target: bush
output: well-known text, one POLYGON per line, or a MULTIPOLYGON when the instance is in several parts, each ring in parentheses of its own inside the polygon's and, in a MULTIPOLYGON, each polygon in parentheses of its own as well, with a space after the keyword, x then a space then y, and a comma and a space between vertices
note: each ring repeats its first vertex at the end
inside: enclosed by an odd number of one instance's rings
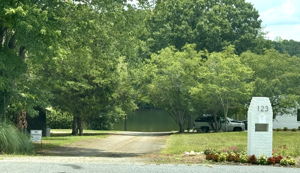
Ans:
POLYGON ((212 154, 212 160, 216 162, 220 161, 219 160, 219 154, 212 154))
POLYGON ((241 155, 240 155, 239 159, 240 157, 240 162, 243 163, 247 163, 248 161, 248 156, 245 154, 241 155))
POLYGON ((218 162, 219 160, 219 162, 223 162, 227 160, 226 159, 228 155, 227 153, 223 153, 219 154, 218 162))
POLYGON ((257 163, 261 165, 265 165, 269 162, 267 162, 267 157, 265 156, 261 156, 257 159, 257 163))
POLYGON ((1 123, 0 126, 0 153, 13 154, 19 154, 32 153, 33 151, 33 146, 28 135, 19 131, 15 126, 8 124, 1 123))
POLYGON ((290 131, 296 132, 297 130, 298 129, 294 128, 290 131))
POLYGON ((283 131, 288 131, 288 129, 289 128, 285 127, 284 126, 283 131))
POLYGON ((274 157, 269 157, 267 161, 267 164, 271 165, 272 163, 272 165, 276 164, 276 158, 274 157))
POLYGON ((280 163, 280 162, 283 158, 280 154, 279 156, 275 156, 275 163, 280 163))
POLYGON ((287 158, 283 158, 280 162, 280 165, 286 166, 291 165, 295 165, 296 163, 295 159, 289 158, 291 157, 285 157, 287 158))
POLYGON ((71 114, 65 112, 61 112, 56 110, 51 110, 47 115, 47 126, 53 129, 70 129, 72 125, 73 117, 71 114))
POLYGON ((216 154, 216 151, 212 149, 208 149, 204 150, 204 152, 205 155, 212 154, 216 154))
POLYGON ((227 155, 227 159, 226 160, 230 162, 232 161, 235 162, 240 162, 240 154, 232 152, 227 155))
POLYGON ((213 154, 207 154, 206 156, 206 160, 213 160, 213 156, 214 158, 213 154))
POLYGON ((257 159, 255 155, 251 155, 253 156, 249 156, 248 159, 248 163, 255 164, 257 164, 257 159))

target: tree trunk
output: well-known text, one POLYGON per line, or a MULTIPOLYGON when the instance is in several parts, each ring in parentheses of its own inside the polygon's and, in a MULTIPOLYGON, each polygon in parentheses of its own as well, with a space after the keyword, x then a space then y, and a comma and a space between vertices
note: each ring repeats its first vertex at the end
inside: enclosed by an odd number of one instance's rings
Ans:
POLYGON ((25 59, 26 49, 24 46, 21 46, 19 49, 19 55, 22 59, 23 61, 25 59))
POLYGON ((124 131, 127 131, 127 115, 125 115, 124 124, 124 131))
POLYGON ((180 122, 178 123, 179 127, 179 133, 183 133, 184 131, 184 123, 180 122))
POLYGON ((77 117, 75 116, 73 116, 72 129, 72 135, 76 136, 77 134, 78 136, 78 130, 77 121, 77 117))
POLYGON ((27 124, 28 125, 26 117, 27 115, 26 111, 22 110, 19 114, 17 121, 17 126, 21 131, 25 132, 27 128, 27 124))
POLYGON ((188 132, 192 129, 193 129, 192 115, 189 114, 188 117, 188 129, 187 127, 188 132))
POLYGON ((77 117, 77 124, 79 132, 79 135, 82 136, 83 132, 83 125, 82 118, 81 117, 77 117))

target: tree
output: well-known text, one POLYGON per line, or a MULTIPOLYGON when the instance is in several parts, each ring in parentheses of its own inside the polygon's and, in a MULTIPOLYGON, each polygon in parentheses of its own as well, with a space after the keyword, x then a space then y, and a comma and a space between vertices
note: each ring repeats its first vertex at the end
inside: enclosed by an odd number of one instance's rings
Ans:
POLYGON ((202 53, 194 50, 194 46, 188 45, 183 48, 183 51, 178 51, 173 47, 169 47, 162 50, 157 54, 153 54, 147 64, 143 67, 144 71, 147 75, 149 81, 148 88, 148 92, 150 100, 156 107, 163 109, 169 113, 179 127, 179 132, 184 132, 184 124, 187 119, 193 110, 191 102, 191 96, 189 92, 191 88, 195 86, 196 82, 195 73, 200 67, 202 63, 201 57, 202 53))
POLYGON ((82 135, 83 131, 83 122, 92 117, 98 119, 104 116, 110 116, 114 119, 125 115, 136 108, 130 81, 130 76, 127 67, 128 65, 126 60, 130 61, 134 58, 138 41, 135 40, 133 29, 130 38, 127 30, 123 31, 123 27, 128 29, 136 27, 130 23, 125 22, 131 20, 132 15, 129 10, 126 11, 123 2, 110 1, 110 3, 96 2, 93 1, 76 4, 71 8, 66 16, 65 26, 62 31, 62 35, 64 39, 55 57, 47 62, 42 74, 53 77, 50 84, 54 95, 52 104, 64 112, 67 112, 73 115, 72 135, 82 135))
POLYGON ((228 47, 225 51, 217 53, 213 53, 209 54, 207 60, 199 70, 198 77, 200 79, 198 84, 190 90, 193 97, 197 104, 201 103, 204 107, 204 113, 213 115, 215 119, 215 127, 218 131, 220 127, 217 120, 221 113, 226 119, 230 110, 239 108, 244 106, 250 99, 251 93, 252 95, 253 86, 250 80, 252 78, 253 72, 250 68, 241 63, 240 57, 234 54, 234 50, 233 47, 228 47))
POLYGON ((286 53, 290 55, 291 56, 296 56, 300 57, 300 42, 292 40, 279 40, 277 41, 272 41, 272 44, 274 48, 275 49, 281 53, 286 53))
POLYGON ((20 1, 9 1, 1 2, 0 7, 0 43, 1 65, 0 69, 2 78, 0 91, 1 95, 0 107, 1 107, 2 118, 4 117, 8 107, 19 107, 16 110, 20 112, 21 119, 26 119, 26 112, 33 110, 32 106, 36 100, 35 97, 30 96, 30 92, 34 90, 31 86, 33 82, 27 67, 29 61, 34 62, 34 60, 41 61, 47 57, 49 57, 55 52, 58 40, 60 40, 60 28, 61 16, 63 15, 60 10, 66 8, 70 3, 58 1, 43 1, 24 0, 20 1))
POLYGON ((295 102, 299 102, 299 84, 300 75, 298 65, 299 67, 300 59, 297 57, 292 57, 287 54, 280 53, 275 50, 266 50, 263 55, 254 54, 256 53, 246 52, 241 55, 241 61, 246 65, 250 67, 254 72, 252 80, 254 83, 254 87, 253 96, 260 96, 269 97, 271 101, 273 109, 274 109, 275 115, 279 112, 284 111, 288 108, 295 106, 295 102))
POLYGON ((225 46, 234 45, 238 53, 248 50, 254 49, 256 45, 256 39, 259 35, 259 31, 261 27, 261 23, 258 12, 251 4, 246 2, 243 0, 159 0, 156 4, 147 22, 147 26, 149 34, 147 41, 152 52, 156 52, 168 46, 172 45, 178 49, 182 48, 185 44, 192 43, 196 44, 197 50, 201 50, 206 49, 211 52, 216 51, 221 51, 225 46))

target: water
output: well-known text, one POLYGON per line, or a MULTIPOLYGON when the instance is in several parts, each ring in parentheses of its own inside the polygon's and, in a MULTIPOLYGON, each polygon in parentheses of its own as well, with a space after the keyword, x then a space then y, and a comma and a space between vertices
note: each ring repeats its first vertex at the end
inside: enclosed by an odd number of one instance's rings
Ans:
MULTIPOLYGON (((167 112, 160 110, 141 110, 135 112, 128 115, 127 126, 127 130, 130 131, 139 131, 150 132, 171 131, 178 130, 178 127, 175 122, 167 112)), ((114 129, 117 130, 124 130, 124 120, 119 123, 114 125, 114 129)))

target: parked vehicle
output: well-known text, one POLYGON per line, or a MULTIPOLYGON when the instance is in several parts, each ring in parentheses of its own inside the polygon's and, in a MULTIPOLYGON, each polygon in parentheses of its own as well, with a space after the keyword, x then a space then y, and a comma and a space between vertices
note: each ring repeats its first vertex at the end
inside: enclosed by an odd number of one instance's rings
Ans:
POLYGON ((245 124, 245 130, 247 130, 248 126, 247 120, 245 120, 241 121, 245 124))
MULTIPOLYGON (((205 115, 205 116, 198 117, 194 122, 194 129, 198 132, 203 132, 216 131, 216 126, 214 125, 216 122, 215 120, 214 122, 214 117, 205 115)), ((227 117, 225 121, 225 118, 222 117, 218 119, 219 125, 219 131, 224 131, 228 132, 233 131, 244 131, 245 129, 245 125, 242 121, 238 121, 227 117)))

